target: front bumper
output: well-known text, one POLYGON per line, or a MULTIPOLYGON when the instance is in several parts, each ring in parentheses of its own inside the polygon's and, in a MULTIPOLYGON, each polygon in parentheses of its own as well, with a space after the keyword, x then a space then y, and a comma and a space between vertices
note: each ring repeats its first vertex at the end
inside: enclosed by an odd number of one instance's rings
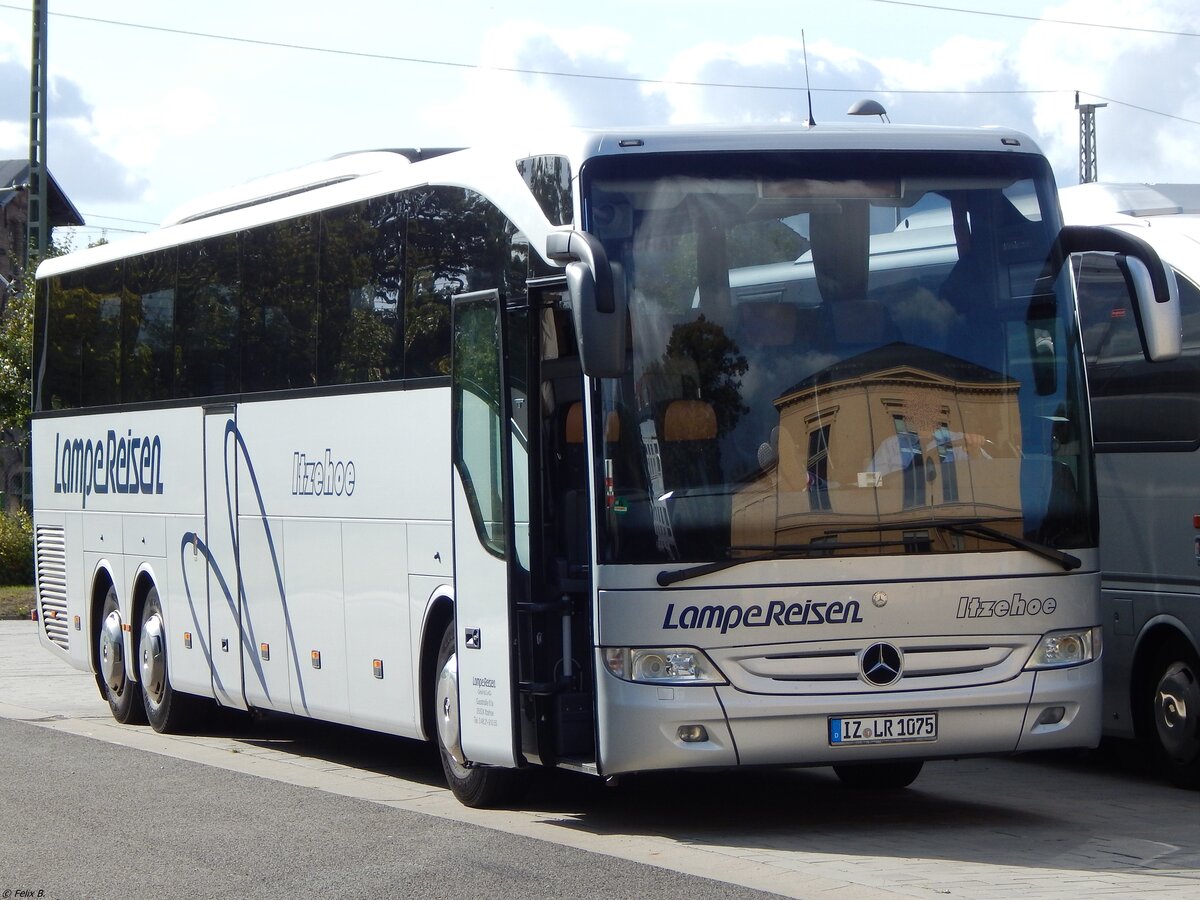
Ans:
POLYGON ((1094 747, 1099 742, 1101 722, 1101 666, 1098 661, 1070 668, 1023 673, 1002 683, 941 691, 880 691, 872 694, 792 696, 751 694, 727 685, 716 687, 673 687, 622 681, 598 665, 601 674, 598 690, 600 769, 605 774, 653 770, 750 765, 810 765, 1004 754, 1036 750, 1094 747), (828 717, 937 711, 939 717, 937 741, 845 746, 830 746, 828 717), (688 743, 679 737, 680 726, 704 725, 708 740, 688 743), (1059 721, 1039 725, 1039 719, 1055 719, 1058 713, 1043 717, 1045 709, 1062 707, 1059 721))

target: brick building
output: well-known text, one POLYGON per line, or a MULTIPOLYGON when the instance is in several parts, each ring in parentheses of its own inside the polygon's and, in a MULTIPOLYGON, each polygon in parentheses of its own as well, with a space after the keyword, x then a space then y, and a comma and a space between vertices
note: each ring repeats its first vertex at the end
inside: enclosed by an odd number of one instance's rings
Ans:
MULTIPOLYGON (((29 194, 28 189, 30 167, 27 159, 15 160, 0 160, 0 275, 4 280, 0 285, 0 291, 6 291, 7 284, 15 278, 18 268, 24 261, 26 250, 29 194)), ((83 218, 49 172, 47 178, 48 210, 51 227, 84 225, 83 218)))

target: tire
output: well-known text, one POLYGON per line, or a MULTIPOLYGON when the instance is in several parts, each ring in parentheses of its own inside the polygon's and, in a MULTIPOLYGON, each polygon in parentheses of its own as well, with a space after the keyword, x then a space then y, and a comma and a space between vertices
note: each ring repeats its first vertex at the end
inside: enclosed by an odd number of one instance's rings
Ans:
POLYGON ((1190 647, 1178 643, 1160 653, 1154 667, 1148 704, 1148 734, 1158 766, 1176 786, 1196 790, 1200 789, 1200 659, 1190 647))
POLYGON ((177 733, 191 726, 196 710, 196 698, 176 692, 170 684, 167 667, 167 648, 168 642, 159 594, 156 587, 152 587, 144 601, 138 646, 138 665, 146 719, 154 730, 161 733, 177 733))
POLYGON ((923 760, 833 766, 834 770, 842 784, 849 788, 877 790, 897 790, 905 788, 913 783, 923 769, 923 760))
POLYGON ((450 790, 461 803, 470 808, 485 808, 503 803, 515 795, 519 782, 517 770, 472 765, 464 759, 459 741, 459 724, 456 656, 454 622, 450 621, 446 628, 439 646, 434 692, 435 708, 435 734, 444 773, 450 790))
POLYGON ((118 722, 124 724, 144 724, 146 720, 140 685, 128 678, 125 667, 122 627, 123 623, 115 589, 111 584, 106 594, 97 635, 97 678, 102 695, 109 705, 112 716, 118 722))

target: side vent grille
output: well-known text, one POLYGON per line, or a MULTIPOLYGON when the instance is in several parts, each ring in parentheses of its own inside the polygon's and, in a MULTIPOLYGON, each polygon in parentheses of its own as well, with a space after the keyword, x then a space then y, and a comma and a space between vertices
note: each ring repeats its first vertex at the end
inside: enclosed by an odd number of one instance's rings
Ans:
POLYGON ((69 620, 67 606, 65 530, 60 526, 46 526, 38 525, 35 536, 37 584, 38 588, 39 617, 48 640, 65 650, 69 649, 69 620))

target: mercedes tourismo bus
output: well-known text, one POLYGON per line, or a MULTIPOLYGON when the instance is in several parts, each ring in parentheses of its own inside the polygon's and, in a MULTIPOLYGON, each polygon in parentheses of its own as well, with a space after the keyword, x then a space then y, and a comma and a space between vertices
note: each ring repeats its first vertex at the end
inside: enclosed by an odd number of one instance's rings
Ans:
POLYGON ((1141 242, 1099 229, 1062 229, 1050 167, 1028 137, 1008 131, 888 127, 573 133, 514 150, 408 151, 349 156, 233 191, 182 211, 154 233, 46 262, 39 270, 35 363, 35 524, 41 639, 52 652, 93 673, 117 720, 183 730, 201 700, 330 720, 438 743, 450 786, 466 804, 497 802, 523 767, 554 766, 601 775, 696 767, 830 764, 847 783, 904 786, 928 759, 1095 745, 1100 731, 1097 517, 1085 380, 1068 254, 1121 249, 1148 341, 1169 355, 1173 290, 1159 259, 1141 242), (949 259, 934 267, 900 251, 882 275, 869 265, 871 235, 908 233, 938 210, 950 223, 949 259))
POLYGON ((1182 325, 1182 355, 1170 361, 1150 363, 1144 355, 1123 274, 1110 256, 1088 252, 1075 258, 1083 338, 1091 389, 1101 523, 1102 610, 1105 629, 1105 730, 1115 736, 1141 738, 1157 768, 1181 786, 1200 788, 1200 368, 1200 185, 1089 184, 1066 189, 1060 194, 1067 222, 1108 225, 1149 242, 1177 277, 1182 325))

